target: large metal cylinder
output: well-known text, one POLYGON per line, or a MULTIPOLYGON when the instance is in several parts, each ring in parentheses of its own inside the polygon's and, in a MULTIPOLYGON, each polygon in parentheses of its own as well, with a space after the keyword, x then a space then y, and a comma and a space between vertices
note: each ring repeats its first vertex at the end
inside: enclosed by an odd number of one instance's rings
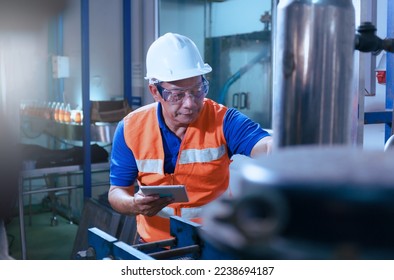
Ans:
POLYGON ((353 73, 353 60, 355 32, 355 11, 351 0, 281 0, 277 7, 276 33, 275 37, 273 99, 273 123, 275 147, 317 144, 321 145, 342 144, 350 144, 352 129, 352 106, 357 106, 357 95, 355 99, 351 88, 353 73))

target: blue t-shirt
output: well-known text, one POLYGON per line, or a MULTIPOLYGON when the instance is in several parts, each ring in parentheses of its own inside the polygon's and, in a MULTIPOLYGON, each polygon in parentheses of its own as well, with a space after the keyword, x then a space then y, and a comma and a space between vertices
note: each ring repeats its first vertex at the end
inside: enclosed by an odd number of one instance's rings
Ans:
MULTIPOLYGON (((225 114, 223 126, 224 134, 227 144, 228 151, 230 159, 235 154, 241 154, 246 156, 250 156, 251 151, 255 144, 261 139, 270 135, 267 131, 263 130, 259 124, 254 122, 245 115, 233 108, 229 108, 225 114)), ((113 142, 111 154, 110 173, 110 184, 117 186, 131 186, 135 181, 138 174, 138 170, 132 150, 126 144, 124 134, 124 122, 122 119, 119 123, 115 132, 113 142)), ((160 128, 162 137, 165 156, 164 167, 165 174, 174 172, 179 150, 181 143, 181 139, 176 136, 165 124, 162 114, 161 104, 159 102, 157 113, 160 128)))

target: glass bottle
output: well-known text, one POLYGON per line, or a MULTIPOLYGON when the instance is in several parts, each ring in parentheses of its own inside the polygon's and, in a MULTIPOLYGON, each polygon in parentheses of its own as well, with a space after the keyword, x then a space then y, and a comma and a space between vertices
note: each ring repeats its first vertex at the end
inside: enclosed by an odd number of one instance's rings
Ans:
POLYGON ((68 103, 65 105, 63 117, 63 121, 66 123, 70 123, 71 121, 71 108, 69 103, 68 103))
POLYGON ((64 122, 64 115, 65 107, 64 103, 60 103, 59 112, 59 117, 58 115, 59 121, 60 122, 64 122))
POLYGON ((54 115, 54 120, 57 122, 61 121, 59 119, 59 114, 61 103, 59 102, 57 102, 55 106, 54 115))

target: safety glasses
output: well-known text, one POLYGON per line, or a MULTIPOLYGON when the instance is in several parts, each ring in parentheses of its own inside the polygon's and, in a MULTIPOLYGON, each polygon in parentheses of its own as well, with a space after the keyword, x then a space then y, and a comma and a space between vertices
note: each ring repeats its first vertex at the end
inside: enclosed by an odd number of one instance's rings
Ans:
POLYGON ((155 83, 155 85, 157 89, 165 101, 170 103, 173 104, 178 104, 182 103, 187 93, 196 100, 202 100, 207 94, 209 90, 209 83, 203 76, 202 78, 202 82, 199 84, 191 87, 185 88, 179 88, 167 89, 161 86, 160 81, 159 83, 155 83))

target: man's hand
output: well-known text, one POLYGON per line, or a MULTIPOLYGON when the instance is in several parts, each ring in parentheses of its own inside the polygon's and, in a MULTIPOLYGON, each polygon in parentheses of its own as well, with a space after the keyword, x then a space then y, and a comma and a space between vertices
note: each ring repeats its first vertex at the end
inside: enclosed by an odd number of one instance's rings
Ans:
POLYGON ((149 195, 145 196, 141 191, 138 191, 134 196, 134 198, 132 204, 133 211, 134 213, 148 216, 152 216, 156 215, 159 211, 168 205, 174 202, 174 199, 170 197, 166 197, 160 198, 160 196, 158 195, 149 195))
POLYGON ((174 203, 173 198, 170 197, 160 198, 159 195, 152 195, 146 196, 140 191, 134 194, 133 195, 134 186, 127 187, 111 186, 109 191, 108 198, 112 208, 120 213, 128 215, 135 215, 139 214, 149 216, 155 216, 158 212, 169 204, 174 203))

